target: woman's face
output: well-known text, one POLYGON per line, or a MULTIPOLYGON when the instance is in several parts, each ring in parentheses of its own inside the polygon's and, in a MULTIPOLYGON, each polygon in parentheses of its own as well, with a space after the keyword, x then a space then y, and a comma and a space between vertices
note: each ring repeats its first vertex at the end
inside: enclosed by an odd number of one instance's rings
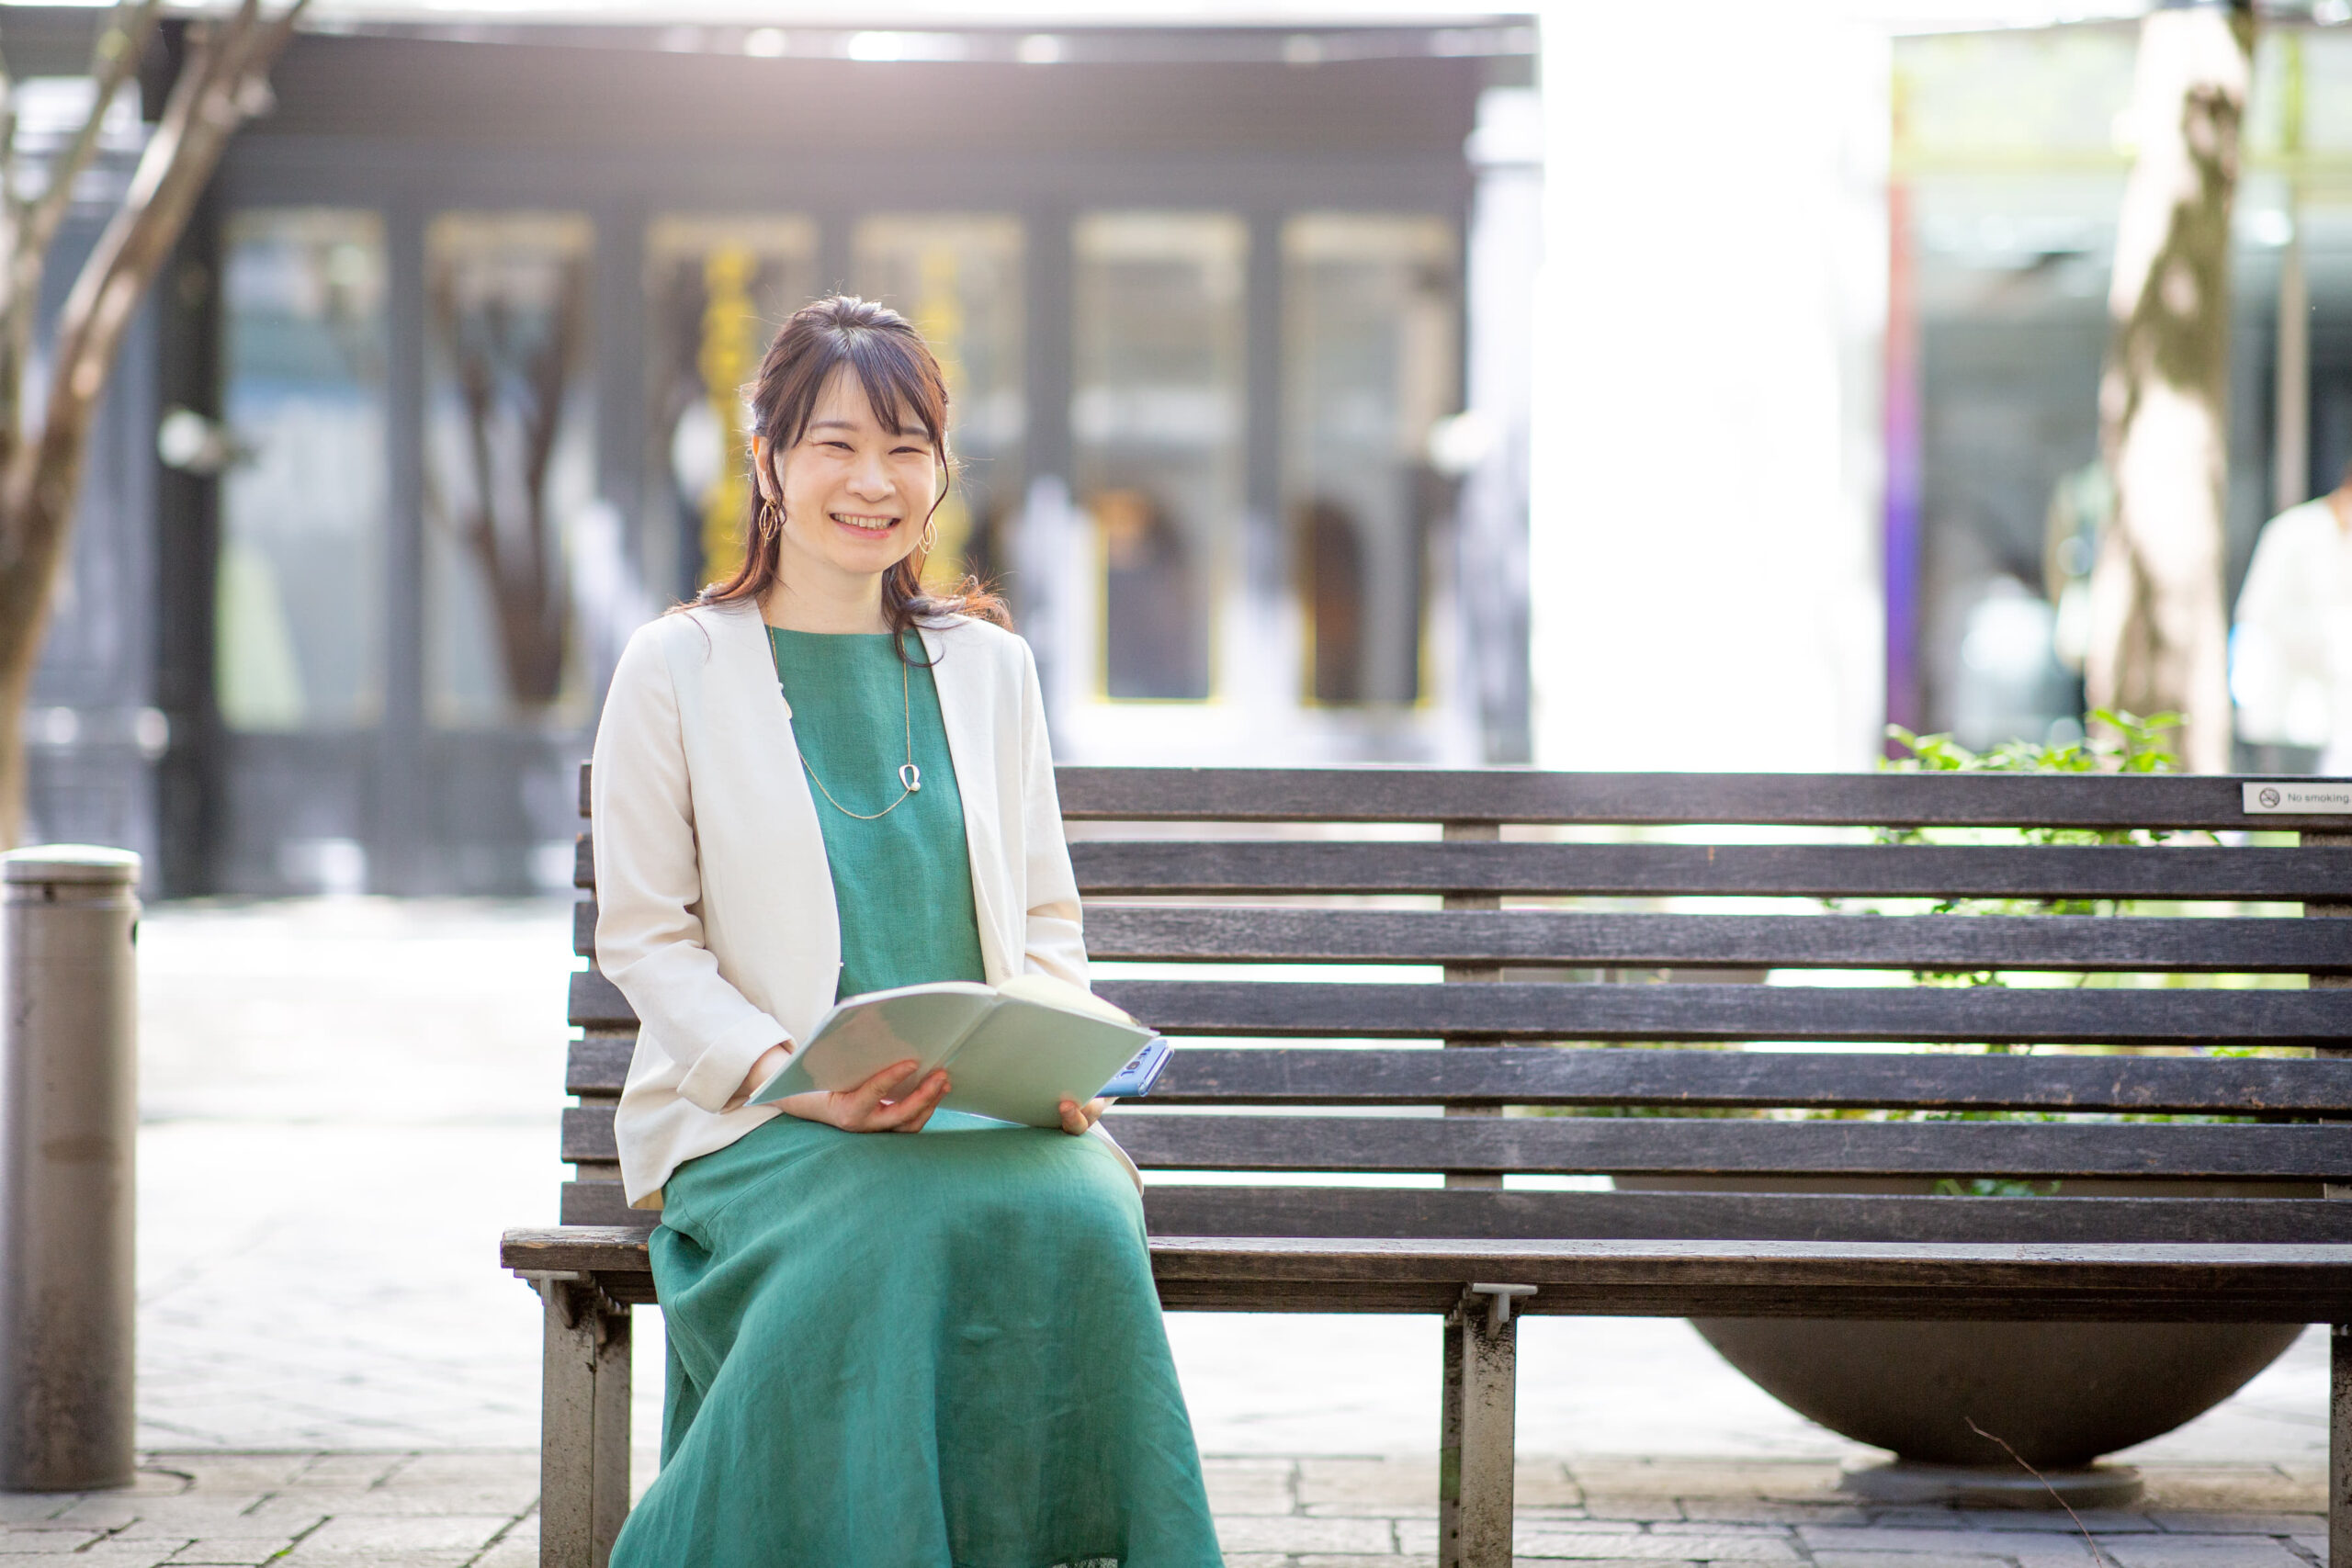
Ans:
POLYGON ((941 475, 929 434, 903 413, 899 429, 886 429, 876 418, 855 373, 844 366, 831 373, 816 401, 808 428, 794 446, 779 453, 762 446, 763 490, 781 505, 787 580, 794 557, 848 576, 877 577, 915 549, 937 495, 941 475))

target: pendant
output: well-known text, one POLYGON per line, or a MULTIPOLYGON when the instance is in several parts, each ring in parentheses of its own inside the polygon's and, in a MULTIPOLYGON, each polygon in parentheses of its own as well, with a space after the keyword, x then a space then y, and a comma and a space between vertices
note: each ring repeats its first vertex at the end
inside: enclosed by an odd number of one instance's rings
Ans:
POLYGON ((903 790, 910 794, 919 792, 922 786, 919 768, 910 761, 901 766, 899 773, 903 790))

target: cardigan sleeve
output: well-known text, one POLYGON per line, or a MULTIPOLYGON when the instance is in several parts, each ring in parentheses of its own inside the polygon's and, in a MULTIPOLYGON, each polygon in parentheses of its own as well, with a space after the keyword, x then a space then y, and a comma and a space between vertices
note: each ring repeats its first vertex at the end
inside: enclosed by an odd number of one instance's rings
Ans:
POLYGON ((1024 866, 1027 903, 1024 934, 1024 966, 1081 987, 1087 985, 1087 957, 1081 931, 1080 902, 1064 835, 1041 689, 1034 655, 1025 641, 1018 641, 1022 682, 1021 715, 1024 866))
POLYGON ((761 1054, 790 1039, 788 1032, 724 977, 706 939, 699 913, 702 894, 693 803, 675 688, 662 644, 665 628, 659 621, 635 634, 616 665, 592 752, 592 823, 598 904, 595 946, 599 966, 628 1000, 641 1022, 640 1045, 654 1045, 684 1070, 678 1093, 703 1111, 720 1112, 761 1054))

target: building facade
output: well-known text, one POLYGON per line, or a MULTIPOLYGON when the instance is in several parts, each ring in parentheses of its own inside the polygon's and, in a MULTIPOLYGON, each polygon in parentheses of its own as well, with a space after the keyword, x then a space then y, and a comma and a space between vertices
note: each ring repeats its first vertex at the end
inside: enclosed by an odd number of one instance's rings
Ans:
POLYGON ((775 326, 801 301, 837 289, 887 300, 922 326, 949 369, 958 479, 940 518, 944 558, 1001 585, 1040 656, 1063 759, 1122 761, 1521 761, 1527 755, 1524 304, 1536 260, 1532 24, 1504 17, 1450 28, 913 33, 697 28, 396 28, 301 34, 273 73, 277 107, 236 141, 121 372, 33 708, 35 831, 149 849, 164 892, 515 892, 568 881, 575 784, 607 672, 628 634, 737 559, 744 500, 742 387, 775 326))

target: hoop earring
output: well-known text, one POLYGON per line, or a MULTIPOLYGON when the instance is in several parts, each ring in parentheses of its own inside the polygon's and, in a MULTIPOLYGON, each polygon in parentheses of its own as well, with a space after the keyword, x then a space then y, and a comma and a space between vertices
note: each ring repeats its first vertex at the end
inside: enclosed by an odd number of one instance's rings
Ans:
POLYGON ((935 549, 937 543, 937 527, 935 516, 928 517, 919 542, 918 551, 927 557, 935 549))
POLYGON ((758 526, 763 536, 771 536, 780 533, 783 520, 776 503, 772 498, 763 497, 758 517, 758 526))

